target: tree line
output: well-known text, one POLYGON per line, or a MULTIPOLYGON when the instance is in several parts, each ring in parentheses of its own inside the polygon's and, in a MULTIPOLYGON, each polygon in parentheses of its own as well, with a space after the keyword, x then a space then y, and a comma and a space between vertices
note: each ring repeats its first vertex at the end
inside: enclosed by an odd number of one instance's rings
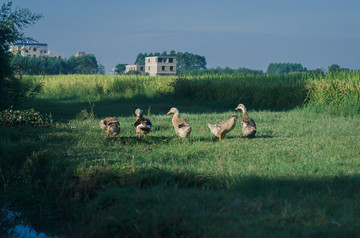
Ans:
MULTIPOLYGON (((299 63, 270 63, 267 69, 267 73, 270 74, 285 74, 301 72, 318 73, 324 73, 321 69, 309 70, 305 67, 304 67, 299 63)), ((335 72, 346 71, 350 71, 350 69, 346 68, 342 68, 338 65, 337 64, 333 64, 328 67, 328 71, 326 72, 335 72)))
POLYGON ((50 58, 15 55, 11 57, 11 67, 14 68, 17 74, 37 75, 41 75, 74 74, 105 74, 104 66, 98 63, 94 55, 89 54, 87 55, 77 57, 73 56, 68 59, 57 58, 49 57, 50 58))

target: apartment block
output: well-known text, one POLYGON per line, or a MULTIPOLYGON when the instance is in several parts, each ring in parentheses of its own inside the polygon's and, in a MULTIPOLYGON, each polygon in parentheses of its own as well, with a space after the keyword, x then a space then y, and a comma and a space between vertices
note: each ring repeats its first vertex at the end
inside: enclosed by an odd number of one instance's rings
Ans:
POLYGON ((49 51, 48 49, 48 45, 47 44, 39 43, 17 43, 15 44, 10 46, 10 52, 14 54, 19 54, 23 56, 42 57, 43 57, 65 58, 63 54, 58 54, 53 51, 49 51))
POLYGON ((168 56, 155 56, 151 57, 145 57, 145 73, 150 73, 148 74, 152 76, 161 75, 176 75, 176 63, 177 65, 176 57, 168 56))

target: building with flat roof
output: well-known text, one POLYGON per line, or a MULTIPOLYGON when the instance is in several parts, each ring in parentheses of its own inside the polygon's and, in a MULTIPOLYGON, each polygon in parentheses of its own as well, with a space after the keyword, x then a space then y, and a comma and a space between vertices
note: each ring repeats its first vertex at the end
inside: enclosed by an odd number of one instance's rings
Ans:
POLYGON ((48 45, 43 43, 17 43, 15 44, 10 46, 10 52, 14 54, 18 54, 24 56, 41 57, 45 57, 45 58, 49 57, 60 58, 64 58, 64 54, 58 54, 53 51, 49 51, 48 49, 48 45))
POLYGON ((137 71, 141 73, 145 73, 145 69, 144 71, 145 66, 144 65, 134 64, 132 65, 126 65, 125 68, 125 74, 131 71, 137 71))
POLYGON ((176 75, 176 66, 177 62, 176 57, 170 56, 154 56, 152 57, 145 57, 145 73, 149 73, 150 76, 163 75, 176 75))

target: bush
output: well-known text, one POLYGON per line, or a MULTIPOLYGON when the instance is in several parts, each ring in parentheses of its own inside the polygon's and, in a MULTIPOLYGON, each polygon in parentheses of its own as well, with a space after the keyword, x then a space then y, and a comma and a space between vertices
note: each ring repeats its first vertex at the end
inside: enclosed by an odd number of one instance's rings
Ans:
POLYGON ((0 126, 5 127, 50 127, 54 125, 53 122, 51 115, 42 115, 38 112, 34 111, 34 109, 22 110, 12 110, 12 108, 4 111, 0 112, 0 126))

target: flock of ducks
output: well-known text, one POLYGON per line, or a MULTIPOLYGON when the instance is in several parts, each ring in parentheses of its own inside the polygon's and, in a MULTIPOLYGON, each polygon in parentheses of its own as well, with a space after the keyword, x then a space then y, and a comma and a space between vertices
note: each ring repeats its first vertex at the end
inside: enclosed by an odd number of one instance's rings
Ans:
MULTIPOLYGON (((237 115, 232 115, 228 120, 224 121, 214 124, 208 123, 208 126, 212 134, 220 140, 225 137, 227 133, 234 129, 236 124, 236 121, 238 117, 237 115)), ((175 132, 178 136, 179 139, 188 137, 190 134, 192 129, 189 125, 184 119, 180 118, 179 111, 176 107, 172 107, 167 114, 174 114, 172 118, 172 123, 174 127, 175 132)), ((253 119, 249 117, 246 108, 243 104, 239 104, 234 110, 242 110, 243 116, 241 123, 241 127, 243 136, 247 137, 251 137, 255 136, 257 130, 256 125, 253 119)), ((139 140, 141 138, 141 134, 145 135, 151 131, 151 127, 152 125, 151 121, 143 116, 143 110, 139 109, 134 110, 136 115, 136 120, 134 124, 135 130, 138 135, 139 140)), ((120 132, 120 123, 116 118, 112 117, 106 117, 105 119, 100 121, 99 124, 100 128, 107 132, 108 136, 112 136, 115 138, 120 132)))

